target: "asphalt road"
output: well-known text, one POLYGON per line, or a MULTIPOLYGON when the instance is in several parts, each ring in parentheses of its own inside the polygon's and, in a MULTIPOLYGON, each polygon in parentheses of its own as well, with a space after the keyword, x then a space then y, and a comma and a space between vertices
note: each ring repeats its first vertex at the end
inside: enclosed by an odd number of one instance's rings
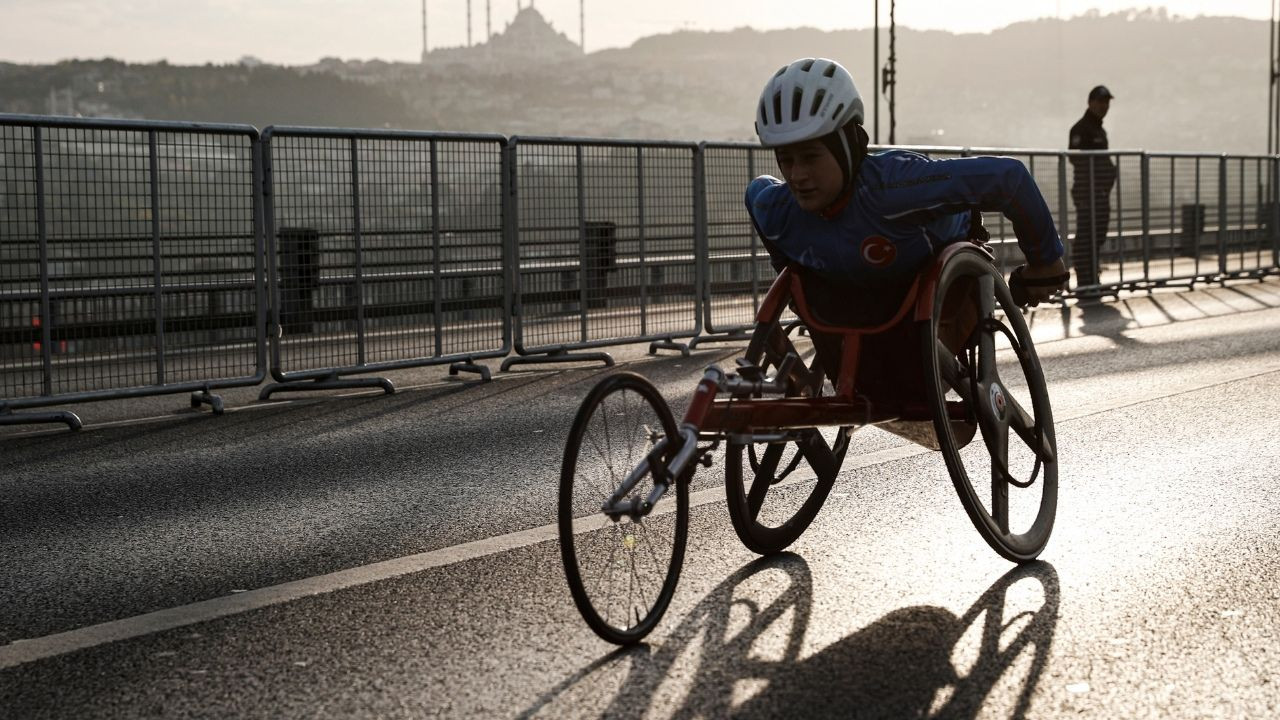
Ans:
MULTIPOLYGON (((0 443, 0 718, 284 717, 1272 717, 1280 715, 1280 496, 1275 492, 1280 454, 1280 282, 1270 280, 1038 312, 1031 318, 1055 407, 1061 478, 1056 531, 1040 561, 1017 568, 993 554, 968 522, 939 457, 873 428, 857 432, 840 480, 812 528, 783 556, 759 560, 737 541, 724 510, 720 463, 696 478, 689 553, 674 603, 646 645, 619 652, 594 637, 579 618, 566 589, 553 528, 559 457, 577 403, 607 370, 598 365, 521 367, 485 383, 437 368, 393 374, 397 395, 330 392, 258 404, 254 390, 227 390, 225 416, 190 410, 183 396, 77 406, 86 429, 4 428, 0 443)), ((647 374, 680 412, 705 364, 730 365, 741 347, 706 345, 687 358, 621 347, 618 367, 647 374)), ((782 492, 802 500, 803 481, 782 492)))

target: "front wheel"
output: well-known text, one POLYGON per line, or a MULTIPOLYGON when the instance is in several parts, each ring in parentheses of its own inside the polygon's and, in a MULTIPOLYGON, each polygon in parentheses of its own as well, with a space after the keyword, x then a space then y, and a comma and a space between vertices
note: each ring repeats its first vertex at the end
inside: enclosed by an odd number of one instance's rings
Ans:
MULTIPOLYGON (((613 519, 602 511, 605 505, 631 471, 659 444, 665 443, 664 461, 669 461, 678 448, 678 433, 672 412, 651 382, 631 372, 607 376, 591 390, 578 410, 567 441, 561 469, 558 521, 563 566, 575 604, 591 629, 604 640, 618 644, 637 643, 654 628, 668 606, 678 580, 687 538, 689 506, 688 482, 675 480, 651 513, 635 518, 624 515, 613 519)), ((654 488, 653 473, 646 475, 624 498, 646 498, 654 488)))

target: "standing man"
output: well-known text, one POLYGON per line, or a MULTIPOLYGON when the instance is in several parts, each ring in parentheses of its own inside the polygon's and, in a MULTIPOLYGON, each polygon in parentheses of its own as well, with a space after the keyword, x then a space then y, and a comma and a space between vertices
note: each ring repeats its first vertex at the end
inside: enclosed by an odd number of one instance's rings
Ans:
MULTIPOLYGON (((1110 194, 1117 178, 1117 167, 1110 156, 1078 157, 1072 156, 1073 178, 1071 193, 1076 210, 1075 238, 1071 245, 1071 260, 1075 270, 1077 287, 1095 285, 1099 283, 1096 251, 1099 243, 1106 238, 1110 215, 1110 194)), ((1068 147, 1072 150, 1108 150, 1108 138, 1102 122, 1114 97, 1106 86, 1098 85, 1089 92, 1087 109, 1082 118, 1071 127, 1068 147)))

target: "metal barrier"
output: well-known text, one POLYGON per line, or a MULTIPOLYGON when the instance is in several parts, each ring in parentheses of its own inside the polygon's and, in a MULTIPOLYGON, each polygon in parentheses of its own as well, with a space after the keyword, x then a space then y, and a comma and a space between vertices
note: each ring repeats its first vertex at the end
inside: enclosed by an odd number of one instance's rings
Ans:
POLYGON ((209 403, 218 414, 223 405, 214 388, 258 384, 265 376, 265 293, 260 215, 261 162, 257 131, 250 126, 96 120, 0 114, 0 364, 0 424, 61 421, 77 429, 81 420, 72 412, 13 413, 20 408, 192 391, 191 404, 209 403))
POLYGON ((514 235, 516 276, 515 355, 502 362, 503 371, 515 364, 592 360, 614 363, 607 353, 570 352, 610 345, 649 341, 651 353, 662 347, 688 353, 688 346, 675 340, 698 335, 701 330, 698 289, 701 285, 698 232, 699 153, 695 144, 518 137, 511 140, 515 195, 514 235))
POLYGON ((281 391, 377 386, 391 393, 395 387, 385 378, 341 379, 348 375, 450 362, 450 374, 469 370, 488 380, 491 372, 476 360, 507 355, 510 350, 511 284, 507 251, 508 175, 504 167, 507 143, 503 136, 309 128, 269 127, 263 131, 267 180, 266 226, 270 244, 272 313, 271 373, 277 382, 262 389, 261 399, 281 391))
MULTIPOLYGON (((271 127, 261 134, 249 126, 119 121, 0 115, 0 424, 80 421, 72 412, 19 413, 14 410, 85 401, 191 391, 193 404, 223 408, 213 389, 275 380, 259 397, 283 390, 375 386, 394 391, 389 379, 346 376, 434 364, 491 377, 481 359, 503 357, 503 371, 514 364, 613 359, 597 347, 648 341, 652 352, 744 338, 775 272, 742 203, 749 180, 777 172, 772 153, 753 143, 675 143, 339 129, 271 127)), ((1105 293, 1269 275, 1280 271, 1280 157, 1177 153, 919 147, 933 158, 997 153, 1025 163, 1054 214, 1076 270, 1087 274, 1074 293, 1105 293)), ((997 260, 1004 269, 1023 260, 1008 222, 997 214, 987 214, 997 260)))
POLYGON ((761 175, 774 175, 778 173, 773 152, 753 143, 702 143, 700 149, 703 159, 705 181, 702 189, 705 221, 701 230, 705 233, 705 284, 702 290, 705 334, 694 339, 692 345, 713 341, 731 341, 745 339, 753 326, 756 312, 775 275, 767 253, 744 206, 745 190, 751 180, 761 175))

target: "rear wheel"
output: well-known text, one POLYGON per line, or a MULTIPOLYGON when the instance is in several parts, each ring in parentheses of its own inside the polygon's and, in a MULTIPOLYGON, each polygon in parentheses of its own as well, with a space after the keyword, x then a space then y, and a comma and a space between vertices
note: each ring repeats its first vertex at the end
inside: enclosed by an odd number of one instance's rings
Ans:
MULTIPOLYGON (((660 443, 669 442, 669 451, 662 454, 669 461, 675 452, 678 435, 673 414, 654 386, 638 374, 621 373, 608 376, 593 388, 580 407, 567 440, 561 471, 558 518, 562 560, 574 602, 590 628, 606 641, 625 645, 639 641, 654 628, 670 603, 679 575, 687 539, 689 498, 687 478, 670 485, 652 513, 635 518, 625 515, 612 519, 602 509, 632 470, 660 443)), ((654 477, 650 472, 622 499, 647 497, 654 488, 654 477)))
POLYGON ((1056 513, 1058 471, 1053 422, 1045 379, 1026 324, 1003 278, 981 253, 965 251, 952 256, 939 275, 931 321, 922 324, 923 349, 930 374, 925 381, 941 451, 959 497, 976 529, 997 553, 1017 563, 1037 558, 1049 539, 1056 513), (983 442, 967 443, 976 426, 983 442))
MULTIPOLYGON (((791 545, 813 521, 830 491, 848 446, 851 428, 840 428, 828 432, 829 438, 817 429, 795 431, 787 439, 766 443, 749 443, 729 441, 726 445, 726 495, 730 517, 736 533, 747 548, 762 555, 776 553, 791 545), (799 491, 808 495, 798 505, 782 491, 784 480, 790 477, 797 485, 816 477, 813 486, 799 491)), ((745 359, 750 363, 763 369, 766 375, 776 371, 787 354, 796 350, 790 338, 799 327, 798 322, 787 326, 772 323, 758 327, 745 359)), ((791 377, 786 396, 819 396, 825 380, 816 354, 809 369, 799 365, 791 377)))

